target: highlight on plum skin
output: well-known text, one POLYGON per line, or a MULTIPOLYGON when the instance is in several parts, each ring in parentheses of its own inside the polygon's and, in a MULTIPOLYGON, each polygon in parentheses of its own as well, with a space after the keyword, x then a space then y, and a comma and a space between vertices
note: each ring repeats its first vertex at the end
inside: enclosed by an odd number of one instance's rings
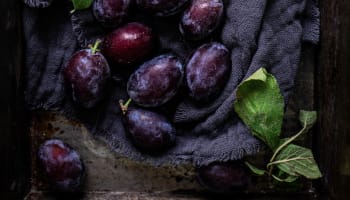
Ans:
POLYGON ((143 24, 136 22, 132 22, 122 26, 105 36, 103 45, 102 49, 102 53, 110 60, 115 63, 120 65, 127 66, 138 64, 148 58, 153 52, 155 48, 156 44, 156 38, 153 30, 149 27, 143 24))
POLYGON ((65 191, 75 191, 82 185, 85 175, 85 168, 80 156, 77 151, 61 140, 57 139, 51 139, 46 141, 39 147, 38 154, 38 158, 40 166, 49 181, 52 185, 54 189, 65 191))
POLYGON ((176 130, 170 122, 165 117, 158 113, 139 108, 130 108, 123 114, 123 124, 126 130, 126 134, 131 140, 133 144, 143 152, 151 154, 159 154, 165 151, 173 145, 175 144, 176 136, 176 130))
POLYGON ((174 97, 176 94, 180 85, 182 82, 184 74, 184 67, 180 59, 176 55, 172 54, 165 54, 154 58, 146 62, 137 69, 130 77, 127 84, 127 91, 129 95, 133 102, 141 106, 146 107, 156 107, 164 104, 174 97))
POLYGON ((214 99, 219 95, 225 86, 227 82, 230 75, 231 69, 231 62, 229 50, 225 46, 221 44, 216 42, 211 42, 213 43, 208 43, 201 46, 195 51, 189 60, 186 66, 185 71, 186 81, 190 96, 195 100, 199 102, 205 103, 214 99))
POLYGON ((109 65, 107 61, 103 55, 98 51, 98 46, 100 42, 99 39, 94 46, 89 49, 84 49, 79 51, 72 55, 72 56, 67 63, 64 69, 64 76, 67 87, 71 90, 73 99, 78 105, 87 108, 91 108, 95 106, 98 102, 104 98, 108 84, 111 74, 109 65))
POLYGON ((111 28, 119 26, 125 19, 128 15, 129 10, 130 6, 130 0, 94 0, 92 8, 93 8, 93 13, 97 21, 101 23, 101 25, 107 28, 111 28))
POLYGON ((217 193, 228 193, 245 189, 249 182, 250 177, 245 168, 243 164, 238 161, 232 161, 230 162, 216 162, 212 163, 207 166, 202 167, 197 170, 197 180, 202 186, 210 191, 217 193))
POLYGON ((180 22, 179 27, 180 31, 185 38, 191 40, 200 40, 205 38, 211 35, 217 28, 220 24, 223 18, 224 12, 224 6, 222 0, 193 0, 190 6, 184 13, 180 22))

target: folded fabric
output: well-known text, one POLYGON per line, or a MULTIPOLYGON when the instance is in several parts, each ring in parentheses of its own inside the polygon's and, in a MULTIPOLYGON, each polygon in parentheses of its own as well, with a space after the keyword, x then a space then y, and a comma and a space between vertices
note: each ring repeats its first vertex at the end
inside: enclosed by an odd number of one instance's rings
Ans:
MULTIPOLYGON (((174 101, 156 110, 174 121, 178 129, 177 144, 162 155, 152 156, 142 153, 133 146, 125 135, 125 131, 121 121, 121 112, 118 106, 119 99, 127 99, 125 80, 118 79, 111 86, 109 96, 95 108, 91 110, 81 110, 74 106, 69 93, 65 90, 62 69, 67 60, 77 48, 77 41, 81 49, 107 33, 95 20, 90 10, 76 11, 69 20, 69 8, 58 2, 54 1, 50 7, 43 9, 24 8, 24 31, 26 42, 26 53, 25 57, 27 85, 26 90, 26 99, 30 109, 40 109, 60 111, 69 117, 81 120, 89 128, 96 138, 102 139, 117 153, 132 159, 147 162, 154 165, 180 164, 184 162, 193 162, 196 166, 206 165, 212 162, 234 160, 257 153, 261 145, 259 141, 251 135, 247 128, 234 113, 233 104, 235 97, 235 90, 238 84, 261 67, 265 68, 276 77, 286 101, 294 85, 294 81, 300 59, 302 41, 317 43, 319 35, 319 14, 316 2, 312 0, 233 0, 225 1, 226 15, 221 29, 212 40, 221 42, 231 50, 232 68, 229 81, 219 97, 206 105, 197 106, 184 94, 179 95, 174 101)), ((137 13, 130 16, 130 20, 139 21, 152 27, 157 33, 160 39, 160 48, 156 54, 168 51, 175 52, 185 60, 198 45, 183 40, 178 30, 178 21, 176 17, 169 19, 161 19, 137 13)))
POLYGON ((44 8, 50 6, 53 0, 23 0, 24 4, 25 3, 29 6, 35 8, 44 8))

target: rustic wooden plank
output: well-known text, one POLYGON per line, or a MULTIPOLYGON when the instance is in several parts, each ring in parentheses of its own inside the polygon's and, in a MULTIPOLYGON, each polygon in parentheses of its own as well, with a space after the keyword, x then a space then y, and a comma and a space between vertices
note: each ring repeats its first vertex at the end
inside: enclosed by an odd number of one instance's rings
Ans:
POLYGON ((32 116, 31 135, 32 153, 31 157, 32 161, 32 182, 33 190, 48 190, 49 188, 44 179, 45 175, 41 173, 36 161, 38 146, 47 139, 54 138, 61 139, 70 145, 80 153, 85 165, 87 174, 84 186, 82 192, 99 191, 134 192, 161 192, 179 190, 199 190, 202 188, 196 183, 194 169, 191 165, 173 166, 156 167, 143 163, 132 161, 113 152, 106 143, 92 136, 92 135, 83 124, 68 119, 61 115, 48 112, 37 112, 32 116))
MULTIPOLYGON (((188 168, 190 176, 185 174, 178 169, 174 168, 156 168, 130 162, 120 158, 107 150, 103 150, 103 155, 109 157, 106 159, 93 153, 107 148, 105 144, 99 144, 94 138, 90 139, 91 135, 83 128, 81 124, 69 122, 61 116, 50 113, 35 113, 33 119, 31 128, 32 142, 32 183, 33 188, 32 192, 28 197, 32 195, 31 199, 45 199, 50 198, 51 193, 40 193, 49 188, 42 180, 42 175, 38 174, 35 159, 37 146, 46 138, 54 137, 62 139, 67 142, 80 152, 87 164, 88 174, 88 179, 83 190, 86 199, 102 199, 109 195, 115 195, 115 193, 126 192, 123 196, 118 196, 114 198, 128 199, 131 194, 137 192, 169 192, 181 189, 187 191, 187 198, 191 200, 196 191, 200 190, 200 193, 194 196, 203 195, 203 190, 196 182, 193 175, 193 169, 188 168), (109 191, 105 193, 90 193, 93 191, 109 191), (89 149, 86 144, 93 146, 89 149)), ((314 107, 314 81, 315 59, 315 48, 311 45, 305 45, 303 51, 303 57, 299 72, 297 77, 295 90, 291 96, 287 110, 284 127, 284 131, 287 135, 294 134, 300 129, 300 125, 298 121, 298 114, 300 109, 307 109, 312 110, 314 107)), ((270 188, 266 179, 259 181, 246 190, 241 192, 241 194, 252 194, 263 195, 267 193, 272 196, 277 194, 286 192, 283 198, 293 194, 295 190, 287 192, 288 188, 270 188)), ((303 196, 308 199, 312 198, 314 194, 313 190, 307 182, 307 186, 302 188, 303 196)), ((156 199, 150 193, 149 199, 156 199)), ((176 198, 167 194, 168 199, 176 198)))
POLYGON ((207 200, 214 199, 212 200, 221 199, 238 199, 261 200, 296 200, 294 199, 303 200, 310 200, 310 196, 306 195, 296 194, 290 194, 286 195, 280 194, 252 194, 238 195, 224 196, 217 194, 208 194, 210 193, 202 194, 189 194, 167 193, 147 193, 127 192, 129 193, 121 192, 88 192, 75 195, 69 194, 59 194, 53 195, 48 192, 36 191, 31 191, 25 199, 26 200, 45 200, 68 199, 95 200, 207 200))
MULTIPOLYGON (((345 191, 345 186, 349 183, 348 179, 349 175, 346 167, 348 164, 340 155, 349 155, 349 150, 344 150, 346 145, 350 145, 349 133, 349 126, 347 125, 350 119, 349 112, 343 112, 349 110, 349 67, 349 56, 350 15, 348 12, 350 5, 350 1, 330 0, 321 0, 322 24, 322 30, 320 57, 317 82, 318 94, 317 98, 320 114, 318 129, 319 136, 315 136, 317 143, 315 146, 324 176, 321 187, 325 194, 329 193, 331 198, 341 199, 341 191, 345 191)), ((0 141, 1 154, 6 162, 2 163, 1 168, 1 189, 10 191, 10 195, 5 198, 0 197, 0 199, 9 199, 10 196, 15 197, 15 190, 20 186, 18 177, 22 175, 22 169, 30 165, 21 165, 23 168, 17 168, 20 166, 19 159, 12 159, 22 151, 17 147, 24 142, 19 138, 22 134, 12 134, 15 126, 8 120, 17 118, 10 113, 19 108, 15 107, 16 102, 12 101, 16 96, 12 89, 0 88, 6 95, 2 95, 0 103, 1 107, 0 116, 0 126, 2 137, 0 141)), ((16 88, 18 79, 14 75, 20 65, 20 38, 19 34, 18 1, 8 0, 2 0, 0 3, 0 13, 6 13, 1 20, 0 32, 5 35, 0 38, 6 38, 1 42, 2 46, 0 54, 2 58, 0 70, 0 80, 10 84, 0 84, 3 87, 16 88)), ((94 194, 91 196, 97 198, 100 194, 94 194)), ((20 158, 24 156, 19 156, 15 158, 20 158)))
POLYGON ((22 120, 25 114, 22 107, 23 103, 23 91, 20 86, 20 75, 22 63, 21 32, 21 22, 20 15, 21 9, 19 0, 2 0, 0 3, 0 11, 1 15, 0 22, 0 55, 1 59, 0 64, 0 135, 0 153, 1 157, 0 172, 0 199, 20 199, 24 194, 24 189, 27 175, 26 174, 29 170, 29 164, 23 162, 29 157, 22 154, 29 151, 29 146, 25 146, 25 125, 22 120))
POLYGON ((310 44, 304 44, 302 49, 301 62, 299 67, 292 94, 290 95, 289 100, 284 118, 282 134, 286 137, 296 134, 301 128, 299 120, 299 114, 300 110, 315 110, 315 100, 314 102, 315 94, 315 69, 317 50, 316 52, 317 46, 310 44))
MULTIPOLYGON (((124 198, 129 198, 129 193, 142 192, 170 192, 178 190, 185 190, 189 200, 195 194, 203 195, 203 190, 195 180, 194 175, 193 168, 189 167, 176 167, 157 168, 138 163, 132 162, 115 154, 103 143, 97 141, 86 129, 82 124, 68 120, 63 116, 48 112, 37 113, 33 113, 31 128, 32 160, 32 189, 31 198, 44 199, 51 198, 52 193, 40 193, 48 188, 47 184, 42 180, 42 176, 38 171, 36 164, 36 150, 39 144, 45 140, 52 137, 63 139, 80 152, 87 166, 88 179, 82 191, 87 194, 85 199, 102 199, 109 195, 113 195, 116 193, 125 193, 124 198), (102 194, 98 192, 90 193, 93 191, 110 191, 102 194)), ((300 127, 297 117, 300 109, 314 109, 314 103, 313 99, 314 93, 314 66, 315 50, 313 46, 305 46, 303 56, 303 61, 296 82, 296 87, 292 95, 288 106, 284 129, 290 134, 297 132, 300 127)), ((286 193, 284 197, 291 195, 297 191, 284 188, 270 188, 266 180, 261 179, 255 182, 247 190, 242 191, 240 195, 245 194, 255 194, 263 195, 267 193, 273 196, 279 193, 286 193)), ((308 183, 301 191, 306 199, 312 199, 314 192, 308 183)), ((156 197, 150 196, 151 199, 156 197)))
POLYGON ((344 155, 349 156, 350 151, 345 148, 350 145, 349 127, 350 93, 349 88, 350 62, 349 58, 350 48, 350 42, 349 38, 350 32, 350 2, 339 0, 323 0, 320 5, 321 9, 321 28, 322 32, 321 37, 321 44, 317 83, 318 103, 319 111, 318 136, 315 136, 316 145, 315 149, 318 153, 318 159, 321 165, 321 169, 324 174, 321 186, 321 192, 323 192, 325 199, 345 199, 349 198, 344 194, 349 194, 348 186, 350 182, 350 176, 342 171, 347 164, 344 155))
MULTIPOLYGON (((32 192, 36 194, 42 191, 50 191, 49 185, 45 180, 45 175, 41 173, 37 165, 36 154, 38 146, 47 139, 52 138, 56 138, 61 139, 70 145, 80 153, 84 161, 87 171, 87 177, 82 189, 77 193, 98 194, 103 191, 107 194, 122 193, 126 195, 130 193, 155 193, 168 194, 175 191, 185 191, 189 199, 193 196, 205 194, 206 191, 197 183, 194 168, 190 165, 154 167, 146 164, 130 160, 115 153, 103 142, 93 137, 81 123, 72 121, 61 115, 48 112, 37 112, 32 116, 31 135, 32 153, 31 157, 32 161, 32 175, 31 179, 32 187, 32 192)), ((237 195, 258 194, 256 195, 272 194, 270 195, 283 194, 286 196, 298 193, 302 194, 309 199, 314 196, 314 191, 310 186, 309 182, 294 188, 281 185, 272 187, 265 178, 254 178, 248 188, 237 193, 237 195)), ((44 193, 46 198, 57 193, 44 193)), ((85 200, 95 199, 88 195, 85 200)))

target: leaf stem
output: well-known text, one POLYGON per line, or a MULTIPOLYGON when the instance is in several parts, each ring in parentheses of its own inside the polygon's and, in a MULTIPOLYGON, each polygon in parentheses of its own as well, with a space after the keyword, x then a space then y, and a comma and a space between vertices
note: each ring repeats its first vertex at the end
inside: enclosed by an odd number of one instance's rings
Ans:
POLYGON ((125 115, 131 102, 132 102, 132 100, 130 97, 127 102, 124 104, 124 100, 119 100, 119 105, 122 111, 123 115, 125 115))
POLYGON ((95 46, 90 47, 92 52, 92 54, 94 54, 98 51, 100 50, 98 48, 101 42, 101 40, 99 39, 97 39, 94 45, 95 46))
POLYGON ((286 141, 281 145, 277 148, 270 160, 270 162, 273 162, 280 151, 289 144, 302 134, 305 130, 306 128, 306 124, 304 124, 304 127, 295 135, 286 141))
POLYGON ((285 182, 289 183, 294 181, 298 178, 297 177, 293 179, 287 179, 289 178, 282 179, 277 176, 273 174, 272 173, 272 177, 276 180, 280 182, 285 182))
POLYGON ((272 174, 270 175, 276 180, 280 182, 286 182, 282 179, 281 179, 278 177, 272 174))
POLYGON ((278 164, 292 161, 297 160, 305 160, 312 159, 312 157, 295 157, 293 158, 281 160, 279 160, 272 162, 268 163, 267 167, 271 167, 270 166, 278 164))
POLYGON ((270 160, 270 162, 267 166, 269 176, 273 175, 272 174, 273 166, 273 165, 275 165, 270 163, 275 163, 274 161, 277 156, 280 152, 284 148, 298 137, 305 131, 307 127, 306 123, 304 123, 304 125, 302 129, 295 135, 286 141, 275 150, 273 155, 270 160))

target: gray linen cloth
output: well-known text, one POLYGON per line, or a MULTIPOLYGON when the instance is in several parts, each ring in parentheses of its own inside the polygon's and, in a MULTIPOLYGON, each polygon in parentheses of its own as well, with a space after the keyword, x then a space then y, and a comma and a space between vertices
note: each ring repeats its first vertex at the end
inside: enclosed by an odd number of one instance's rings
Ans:
MULTIPOLYGON (((30 110, 51 110, 63 113, 70 118, 81 120, 91 131, 95 137, 103 140, 116 152, 131 159, 142 161, 155 165, 180 164, 186 162, 191 162, 197 166, 207 165, 212 162, 221 161, 236 160, 248 155, 252 155, 258 152, 262 144, 252 136, 247 128, 234 113, 233 104, 235 97, 235 90, 238 84, 261 67, 265 68, 276 77, 286 101, 294 85, 294 81, 300 59, 302 42, 317 43, 319 38, 319 11, 315 0, 237 0, 225 1, 225 19, 222 25, 213 38, 201 43, 213 40, 221 42, 231 50, 232 68, 229 81, 219 97, 206 105, 196 105, 187 96, 185 92, 181 92, 171 103, 154 110, 164 114, 175 123, 178 130, 176 145, 161 155, 146 155, 134 148, 126 136, 121 120, 121 112, 116 103, 121 99, 128 99, 125 90, 125 76, 116 74, 108 96, 96 108, 89 110, 83 110, 74 105, 69 94, 66 90, 62 74, 62 69, 69 58, 75 51, 86 46, 110 30, 105 30, 94 20, 91 10, 78 11, 70 17, 69 12, 71 8, 69 4, 56 1, 32 0, 23 0, 29 7, 24 7, 23 21, 26 49, 25 53, 26 83, 25 97, 30 110), (48 7, 39 9, 30 7, 48 7)), ((185 59, 199 45, 184 41, 178 31, 178 16, 167 19, 156 19, 135 11, 128 21, 140 21, 154 28, 159 37, 159 50, 154 55, 169 51, 173 51, 185 59)))

